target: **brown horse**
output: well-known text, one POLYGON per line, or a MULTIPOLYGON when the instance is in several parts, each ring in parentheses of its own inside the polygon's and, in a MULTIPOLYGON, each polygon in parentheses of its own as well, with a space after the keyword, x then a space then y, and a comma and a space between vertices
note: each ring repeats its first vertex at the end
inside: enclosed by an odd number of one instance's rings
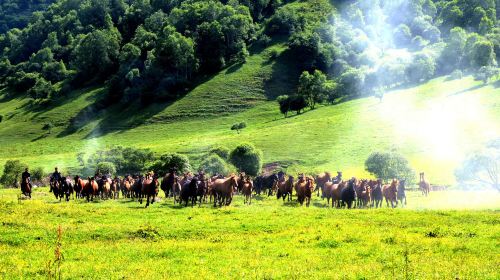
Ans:
POLYGON ((84 198, 86 195, 88 203, 91 199, 92 202, 95 195, 96 197, 98 194, 98 185, 94 178, 88 177, 88 179, 85 184, 81 192, 84 198))
POLYGON ((393 179, 390 185, 384 185, 382 189, 382 192, 384 197, 386 201, 387 207, 389 207, 389 200, 391 204, 392 209, 393 208, 397 207, 398 203, 397 196, 397 189, 399 184, 398 180, 393 179))
POLYGON ((118 199, 119 197, 120 188, 121 182, 119 178, 115 177, 112 181, 110 188, 111 190, 111 197, 114 199, 118 199))
POLYGON ((347 182, 346 181, 342 181, 338 184, 334 184, 332 188, 331 194, 332 202, 332 207, 341 207, 341 196, 343 189, 347 186, 347 182))
POLYGON ((102 199, 106 199, 111 198, 111 188, 112 180, 109 178, 105 178, 107 179, 101 179, 100 185, 101 193, 101 197, 102 199))
POLYGON ((172 196, 175 204, 178 196, 180 195, 181 187, 182 186, 179 181, 177 176, 174 170, 170 170, 172 171, 166 175, 163 179, 160 188, 164 191, 166 199, 170 196, 172 196))
POLYGON ((370 188, 367 180, 361 180, 356 187, 357 204, 357 208, 367 207, 371 201, 371 197, 370 188))
POLYGON ((295 185, 295 188, 297 195, 298 202, 302 205, 303 205, 305 201, 308 208, 310 203, 312 192, 314 192, 314 186, 313 182, 310 177, 308 177, 301 175, 299 179, 295 185))
POLYGON ((278 200, 281 196, 283 199, 284 202, 288 196, 288 201, 291 201, 292 199, 294 184, 294 177, 292 176, 288 176, 288 179, 279 181, 278 184, 277 198, 278 200))
POLYGON ((330 199, 334 199, 332 198, 332 194, 334 187, 338 186, 338 184, 334 184, 333 182, 329 181, 330 182, 326 182, 323 186, 323 198, 326 198, 327 200, 327 206, 331 205, 330 204, 330 199))
POLYGON ((31 195, 32 191, 31 185, 28 178, 25 178, 21 184, 21 188, 22 194, 31 199, 31 195))
POLYGON ((155 174, 152 178, 148 176, 142 181, 141 194, 139 198, 139 201, 141 205, 143 201, 143 197, 147 197, 146 207, 145 205, 146 209, 149 205, 151 199, 151 204, 153 204, 158 193, 159 185, 158 178, 155 174))
POLYGON ((75 175, 75 183, 74 187, 75 195, 76 198, 82 198, 82 191, 84 187, 87 183, 87 181, 80 178, 81 177, 77 175, 76 177, 75 175))
POLYGON ((253 188, 253 181, 248 177, 246 177, 242 186, 242 187, 241 191, 244 196, 244 204, 251 204, 253 188))
POLYGON ((122 180, 121 181, 120 187, 122 194, 123 197, 130 198, 131 194, 131 188, 133 183, 133 179, 128 175, 122 180))
POLYGON ((52 191, 56 199, 59 199, 61 202, 63 195, 64 197, 61 185, 61 182, 58 180, 54 180, 50 183, 52 190, 52 191))
POLYGON ((230 177, 225 179, 216 179, 212 185, 215 197, 214 200, 214 207, 216 207, 219 201, 219 208, 223 205, 230 205, 233 197, 233 194, 238 185, 237 178, 234 174, 230 177))
POLYGON ((323 199, 325 196, 325 194, 324 187, 327 182, 331 182, 332 180, 332 176, 330 172, 325 172, 318 174, 316 177, 317 186, 316 187, 317 195, 318 197, 321 189, 322 197, 323 199))
POLYGON ((380 180, 374 181, 376 180, 371 180, 368 184, 368 185, 370 189, 370 196, 372 201, 371 206, 372 207, 382 207, 383 198, 382 187, 382 180, 378 179, 380 180))
POLYGON ((430 191, 430 185, 429 183, 425 181, 425 175, 423 171, 421 174, 420 172, 420 177, 419 188, 421 191, 423 196, 428 196, 428 195, 430 191))

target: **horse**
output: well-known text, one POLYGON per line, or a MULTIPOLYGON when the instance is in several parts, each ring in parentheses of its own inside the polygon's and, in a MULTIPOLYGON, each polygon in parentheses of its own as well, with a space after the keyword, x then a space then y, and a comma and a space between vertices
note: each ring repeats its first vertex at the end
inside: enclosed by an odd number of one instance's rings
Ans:
POLYGON ((244 204, 251 204, 253 188, 253 182, 248 176, 243 183, 241 191, 244 196, 244 204))
POLYGON ((191 206, 193 207, 197 199, 198 184, 198 179, 197 177, 193 177, 190 181, 186 181, 182 187, 181 189, 180 196, 180 202, 184 201, 185 203, 185 207, 187 207, 189 201, 191 201, 191 206))
POLYGON ((160 188, 164 191, 166 199, 170 196, 173 196, 174 201, 174 205, 175 204, 177 197, 180 193, 181 187, 177 176, 175 172, 175 170, 171 170, 163 179, 160 188))
POLYGON ((272 188, 275 182, 279 180, 279 176, 276 174, 273 174, 269 175, 262 175, 255 178, 254 183, 255 190, 257 195, 260 195, 263 190, 268 190, 268 196, 269 196, 273 195, 272 190, 272 188))
POLYGON ((81 177, 77 175, 76 177, 75 175, 75 183, 74 187, 75 195, 76 198, 82 198, 82 191, 84 187, 87 183, 87 181, 80 178, 81 177))
POLYGON ((288 176, 288 178, 285 182, 285 180, 282 180, 278 182, 278 186, 277 199, 281 198, 282 196, 284 202, 287 197, 288 197, 288 201, 291 201, 292 199, 293 190, 294 184, 294 177, 292 176, 288 176))
POLYGON ((132 198, 141 198, 142 194, 142 187, 144 179, 141 174, 141 176, 136 176, 138 177, 133 179, 135 180, 134 182, 131 189, 132 191, 132 198))
POLYGON ((66 201, 70 201, 70 197, 73 192, 73 185, 70 179, 65 177, 63 177, 61 178, 60 187, 61 191, 60 192, 60 197, 65 196, 66 201))
POLYGON ((50 183, 51 185, 52 191, 56 199, 59 199, 61 201, 63 196, 64 196, 61 188, 61 184, 60 180, 54 180, 50 183))
POLYGON ((333 202, 332 193, 335 186, 338 186, 338 184, 335 184, 331 181, 329 181, 325 183, 322 190, 323 194, 322 196, 327 199, 327 206, 331 205, 330 204, 330 200, 331 198, 333 202))
POLYGON ((213 189, 215 197, 214 198, 214 207, 216 207, 218 201, 220 208, 223 204, 228 205, 232 202, 233 194, 235 190, 237 187, 237 178, 234 174, 230 177, 225 179, 216 179, 213 183, 213 189))
POLYGON ((119 178, 115 177, 112 181, 110 187, 111 192, 111 196, 113 199, 117 199, 119 198, 120 188, 121 182, 119 178))
POLYGON ((407 201, 405 192, 405 188, 406 180, 401 180, 400 182, 399 180, 399 185, 397 191, 397 199, 400 203, 402 207, 406 205, 407 205, 407 201))
POLYGON ((383 198, 382 187, 382 183, 380 179, 376 181, 373 181, 373 180, 369 182, 369 185, 371 189, 372 207, 375 206, 376 208, 381 207, 382 207, 383 198))
POLYGON ((430 192, 430 185, 429 183, 425 181, 425 175, 423 171, 421 174, 420 172, 420 177, 419 188, 421 191, 423 196, 428 196, 428 195, 430 192))
POLYGON ((325 195, 324 189, 324 185, 328 182, 331 182, 332 180, 332 176, 330 172, 324 172, 320 174, 318 174, 315 178, 315 180, 317 183, 315 191, 317 191, 317 195, 318 197, 321 189, 322 195, 323 200, 325 195))
POLYGON ((111 197, 111 187, 112 181, 111 179, 106 177, 102 177, 98 182, 99 190, 100 195, 102 199, 107 199, 111 197))
POLYGON ((294 187, 297 194, 297 199, 301 206, 306 202, 306 206, 309 207, 312 192, 314 191, 314 187, 309 177, 307 177, 302 174, 303 175, 299 175, 299 178, 297 182, 294 187))
POLYGON ((94 196, 97 196, 98 194, 98 185, 94 178, 95 177, 88 177, 88 179, 85 184, 81 192, 83 196, 86 196, 87 198, 87 202, 89 202, 89 200, 93 201, 94 196))
POLYGON ((332 202, 332 207, 341 207, 341 194, 343 189, 347 186, 347 182, 343 181, 342 181, 337 184, 334 184, 332 188, 331 194, 332 202))
POLYGON ((240 172, 238 180, 238 184, 237 189, 238 193, 241 193, 243 186, 244 185, 246 181, 246 177, 244 172, 240 172))
POLYGON ((28 178, 24 178, 24 179, 21 183, 21 190, 23 195, 30 198, 31 199, 32 188, 28 178))
POLYGON ((371 198, 370 192, 370 188, 368 185, 368 181, 366 180, 361 180, 357 186, 356 186, 357 206, 359 208, 365 207, 369 205, 371 198))
POLYGON ((123 197, 126 198, 124 197, 130 198, 131 196, 132 184, 133 186, 134 181, 130 175, 128 175, 122 179, 120 183, 120 190, 122 194, 123 197))
POLYGON ((399 184, 397 180, 393 179, 390 185, 384 185, 382 189, 382 192, 384 197, 386 201, 387 207, 389 207, 389 200, 391 203, 391 207, 393 208, 397 207, 398 203, 397 196, 397 192, 398 186, 399 184))
POLYGON ((151 177, 147 177, 141 181, 141 190, 139 198, 140 205, 143 201, 143 197, 146 196, 147 200, 145 208, 149 207, 150 201, 151 198, 151 204, 153 204, 158 193, 158 187, 159 185, 158 178, 155 174, 151 179, 151 177))
POLYGON ((348 209, 352 209, 353 203, 356 199, 356 193, 355 188, 357 180, 353 178, 348 182, 346 187, 342 189, 341 193, 342 207, 346 205, 348 209))

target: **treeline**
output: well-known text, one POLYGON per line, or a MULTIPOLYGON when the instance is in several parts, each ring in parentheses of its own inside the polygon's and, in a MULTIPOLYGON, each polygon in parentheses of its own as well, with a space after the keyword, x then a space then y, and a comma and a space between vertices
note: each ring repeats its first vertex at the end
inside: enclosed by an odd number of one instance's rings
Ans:
POLYGON ((444 1, 438 0, 386 1, 337 1, 338 12, 327 16, 327 24, 319 24, 315 21, 301 18, 301 6, 286 5, 278 10, 267 27, 268 34, 288 34, 290 38, 288 44, 290 49, 299 61, 304 71, 300 78, 297 92, 278 98, 281 111, 286 115, 290 111, 299 112, 307 107, 314 108, 317 103, 328 101, 333 102, 339 98, 373 94, 382 95, 385 90, 406 84, 417 84, 438 76, 453 73, 454 77, 460 78, 464 72, 473 74, 486 82, 492 77, 498 76, 498 58, 500 54, 500 29, 498 25, 498 7, 494 0, 481 1, 477 0, 468 1, 462 0, 444 1))
POLYGON ((179 98, 197 78, 218 72, 227 65, 244 62, 251 44, 269 44, 275 37, 286 38, 292 56, 304 72, 298 91, 303 98, 295 98, 297 93, 291 93, 290 104, 304 102, 313 108, 317 102, 371 93, 407 83, 420 83, 438 75, 447 74, 457 69, 472 70, 494 75, 500 51, 500 30, 498 26, 498 8, 495 0, 466 0, 350 1, 309 0, 305 1, 275 0, 58 0, 43 12, 34 12, 26 28, 13 28, 0 36, 0 84, 39 100, 52 100, 74 89, 93 84, 107 84, 109 89, 106 101, 122 100, 126 102, 137 99, 147 102, 179 98), (324 78, 315 74, 316 69, 326 76, 319 95, 309 96, 317 88, 311 81, 324 78))
POLYGON ((51 3, 55 2, 55 0, 4 0, 0 2, 0 33, 4 33, 13 28, 24 28, 28 23, 31 17, 31 14, 36 11, 41 11, 47 8, 51 3))
POLYGON ((257 40, 259 23, 274 11, 283 2, 271 0, 250 1, 142 0, 125 1, 121 0, 60 0, 43 12, 34 12, 28 27, 21 29, 14 28, 0 36, 1 59, 0 64, 0 82, 14 90, 22 92, 27 91, 33 99, 52 99, 71 90, 88 84, 108 81, 112 98, 129 100, 139 98, 146 102, 161 98, 176 98, 196 76, 213 73, 230 64, 244 60, 248 53, 248 44, 257 40))

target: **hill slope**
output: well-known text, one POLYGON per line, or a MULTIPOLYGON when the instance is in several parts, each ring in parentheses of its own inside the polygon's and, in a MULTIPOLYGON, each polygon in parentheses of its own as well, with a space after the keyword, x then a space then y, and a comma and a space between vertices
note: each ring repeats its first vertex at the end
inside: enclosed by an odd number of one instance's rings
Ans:
MULTIPOLYGON (((297 116, 283 118, 275 102, 267 101, 266 87, 277 89, 284 83, 281 79, 272 79, 273 71, 283 66, 280 61, 267 61, 267 49, 250 56, 247 63, 235 69, 228 69, 202 83, 182 99, 172 104, 158 104, 145 109, 132 106, 127 109, 113 107, 103 112, 93 110, 94 102, 101 92, 100 88, 88 90, 83 94, 76 93, 65 103, 43 111, 33 110, 26 99, 2 96, 0 100, 0 114, 5 116, 0 126, 0 165, 9 159, 17 158, 32 165, 42 165, 48 170, 56 165, 68 168, 77 166, 76 154, 115 145, 149 148, 158 153, 174 151, 187 154, 197 167, 201 157, 212 145, 225 145, 231 148, 241 142, 251 142, 264 152, 265 163, 277 162, 292 172, 305 171, 342 170, 349 175, 364 175, 363 164, 368 155, 375 150, 396 149, 407 157, 415 169, 426 171, 434 183, 453 183, 453 170, 465 152, 475 149, 481 142, 500 135, 497 123, 500 117, 498 89, 493 85, 483 86, 470 77, 450 82, 441 77, 421 86, 387 93, 382 102, 371 97, 349 101, 333 106, 324 106, 297 116), (240 135, 230 131, 229 126, 238 121, 247 121, 248 127, 240 135), (50 134, 41 128, 48 121, 55 125, 50 134)), ((272 47, 282 51, 284 46, 278 45, 272 47)))

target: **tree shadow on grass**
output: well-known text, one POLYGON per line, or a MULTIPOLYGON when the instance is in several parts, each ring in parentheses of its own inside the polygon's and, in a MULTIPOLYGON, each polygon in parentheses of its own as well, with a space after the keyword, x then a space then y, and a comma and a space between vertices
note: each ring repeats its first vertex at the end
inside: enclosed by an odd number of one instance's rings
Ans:
MULTIPOLYGON (((268 99, 273 100, 281 95, 292 95, 297 87, 300 74, 300 67, 291 51, 285 50, 273 60, 272 73, 270 78, 266 80, 264 86, 265 94, 268 99)), ((269 63, 267 60, 264 64, 269 63)))
POLYGON ((482 88, 486 86, 488 84, 483 83, 478 85, 477 85, 457 92, 449 94, 448 97, 450 97, 460 95, 468 92, 471 91, 477 90, 482 88))

